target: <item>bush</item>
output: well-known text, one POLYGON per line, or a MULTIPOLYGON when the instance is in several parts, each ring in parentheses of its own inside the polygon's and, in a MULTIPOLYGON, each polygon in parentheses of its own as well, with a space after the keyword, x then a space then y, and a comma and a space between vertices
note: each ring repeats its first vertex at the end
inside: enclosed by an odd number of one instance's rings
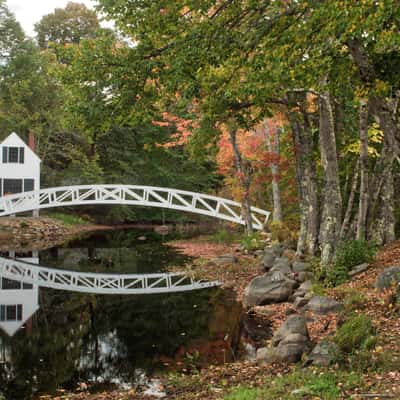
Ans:
POLYGON ((244 249, 250 251, 259 249, 263 249, 265 246, 265 242, 260 233, 258 232, 254 232, 256 233, 247 234, 242 238, 241 243, 244 249))
POLYGON ((349 269, 357 265, 367 262, 371 262, 374 258, 377 249, 375 244, 372 244, 365 240, 349 240, 341 243, 338 247, 336 254, 335 265, 343 266, 349 269))
POLYGON ((238 233, 235 231, 229 230, 225 228, 223 228, 218 230, 209 236, 209 240, 216 243, 221 244, 231 244, 238 240, 238 233))
POLYGON ((371 262, 375 256, 377 248, 375 244, 372 244, 364 240, 348 240, 340 243, 337 249, 334 264, 326 270, 325 279, 327 286, 336 286, 341 284, 348 280, 348 273, 353 267, 366 262, 371 262))
POLYGON ((375 330, 373 326, 371 318, 365 315, 361 314, 350 317, 337 331, 334 339, 340 350, 345 353, 352 353, 361 348, 367 349, 373 347, 375 344, 375 330))
POLYGON ((293 229, 289 227, 289 225, 284 223, 275 221, 270 224, 271 239, 278 242, 282 243, 286 243, 290 247, 295 247, 297 242, 298 236, 297 229, 293 229))
POLYGON ((355 291, 353 291, 346 296, 344 300, 344 308, 346 312, 352 311, 358 309, 364 308, 367 301, 367 298, 365 294, 361 292, 355 291))

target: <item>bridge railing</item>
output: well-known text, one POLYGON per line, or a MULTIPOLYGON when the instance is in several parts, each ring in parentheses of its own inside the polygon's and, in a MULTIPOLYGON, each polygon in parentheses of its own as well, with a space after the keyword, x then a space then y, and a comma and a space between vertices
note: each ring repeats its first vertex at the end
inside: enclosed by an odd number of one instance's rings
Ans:
POLYGON ((40 286, 54 289, 88 293, 107 294, 149 294, 179 292, 195 290, 219 286, 221 282, 215 281, 200 281, 191 276, 181 273, 130 274, 116 274, 92 273, 50 268, 29 264, 21 261, 10 259, 0 257, 0 278, 2 277, 40 286))
MULTIPOLYGON (((82 185, 50 188, 0 197, 0 216, 3 216, 40 209, 64 206, 75 206, 89 204, 120 204, 166 208, 200 214, 225 220, 244 225, 245 221, 242 216, 242 208, 240 203, 215 196, 193 192, 174 189, 149 186, 129 185, 82 185)), ((263 229, 268 220, 270 213, 257 207, 251 207, 251 215, 254 228, 259 230, 263 229)))

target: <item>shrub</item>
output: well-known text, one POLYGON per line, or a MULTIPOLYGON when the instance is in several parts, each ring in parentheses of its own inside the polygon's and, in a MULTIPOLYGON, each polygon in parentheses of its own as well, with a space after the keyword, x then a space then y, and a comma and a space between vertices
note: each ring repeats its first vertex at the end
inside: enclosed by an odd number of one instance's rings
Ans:
POLYGON ((341 351, 347 353, 351 353, 361 348, 368 348, 375 345, 373 338, 375 337, 375 330, 373 326, 371 318, 365 315, 361 314, 350 317, 337 331, 335 337, 335 341, 341 351))
POLYGON ((366 262, 371 262, 374 258, 377 248, 375 244, 367 242, 366 240, 348 240, 340 243, 337 249, 334 264, 326 270, 325 281, 328 286, 336 286, 343 283, 348 280, 348 273, 353 267, 366 262))
POLYGON ((249 251, 254 250, 261 249, 265 247, 265 242, 259 232, 254 232, 256 233, 246 234, 244 235, 241 241, 241 245, 242 245, 244 249, 249 251))
POLYGON ((209 240, 216 243, 221 244, 231 244, 235 242, 238 238, 238 236, 237 232, 223 228, 218 230, 209 236, 209 240))
POLYGON ((356 292, 352 294, 345 298, 344 303, 344 308, 349 311, 362 308, 364 307, 367 300, 367 299, 366 295, 360 292, 356 292))
POLYGON ((276 222, 271 222, 270 227, 271 239, 276 242, 284 243, 289 247, 296 247, 298 236, 297 229, 292 228, 287 224, 282 222, 278 222, 274 221, 276 222))

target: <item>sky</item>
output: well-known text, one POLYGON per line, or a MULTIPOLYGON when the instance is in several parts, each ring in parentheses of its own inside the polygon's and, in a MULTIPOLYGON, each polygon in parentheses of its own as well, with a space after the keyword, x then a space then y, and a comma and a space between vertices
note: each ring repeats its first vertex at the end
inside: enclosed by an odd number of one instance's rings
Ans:
MULTIPOLYGON (((7 0, 7 7, 13 12, 28 36, 35 37, 34 24, 40 20, 42 16, 53 12, 55 8, 64 8, 69 0, 7 0)), ((84 3, 89 8, 93 8, 96 1, 94 0, 74 0, 75 2, 84 3)), ((105 25, 110 26, 110 23, 105 25)))

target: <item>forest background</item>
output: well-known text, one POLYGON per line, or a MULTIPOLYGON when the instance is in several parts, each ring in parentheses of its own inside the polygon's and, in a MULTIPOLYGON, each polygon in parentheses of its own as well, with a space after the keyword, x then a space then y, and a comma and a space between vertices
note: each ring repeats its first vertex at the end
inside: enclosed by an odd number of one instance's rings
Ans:
MULTIPOLYGON (((43 162, 43 187, 91 183, 119 183, 163 186, 217 194, 241 201, 247 232, 252 231, 249 209, 252 204, 273 211, 273 221, 269 228, 289 237, 295 235, 298 254, 321 255, 322 263, 329 264, 334 257, 338 243, 348 239, 369 240, 381 245, 394 240, 400 229, 400 138, 399 115, 400 81, 400 9, 395 0, 375 1, 316 1, 266 0, 251 1, 169 0, 157 2, 149 0, 99 0, 96 12, 81 4, 72 3, 45 16, 35 26, 36 38, 27 38, 4 0, 0 0, 0 140, 14 130, 26 140, 30 131, 37 138, 37 151, 43 162), (100 17, 115 20, 116 30, 100 28, 100 17)), ((121 207, 106 209, 90 208, 88 212, 111 221, 161 220, 160 211, 121 207)))

